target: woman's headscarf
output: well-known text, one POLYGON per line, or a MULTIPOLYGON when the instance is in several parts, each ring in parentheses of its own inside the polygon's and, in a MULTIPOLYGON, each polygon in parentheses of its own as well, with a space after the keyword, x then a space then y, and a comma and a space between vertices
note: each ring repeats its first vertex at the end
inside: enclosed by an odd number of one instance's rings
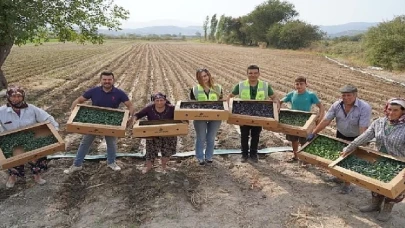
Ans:
POLYGON ((7 97, 7 105, 8 107, 12 107, 17 109, 21 109, 29 107, 28 106, 28 105, 25 101, 25 92, 22 88, 13 86, 15 87, 10 87, 7 91, 6 95, 7 97), (12 98, 10 97, 17 94, 22 96, 22 101, 17 103, 13 103, 10 98, 12 98))
MULTIPOLYGON (((388 115, 388 106, 391 104, 399 105, 405 109, 405 99, 401 98, 393 98, 388 100, 385 106, 384 112, 387 117, 388 115)), ((403 114, 399 119, 394 121, 389 121, 393 124, 400 124, 405 123, 405 114, 403 114)))
POLYGON ((166 100, 166 104, 170 105, 171 104, 169 100, 167 99, 166 95, 162 94, 164 93, 158 92, 152 95, 151 96, 151 101, 155 101, 153 100, 158 99, 164 98, 162 99, 166 100))

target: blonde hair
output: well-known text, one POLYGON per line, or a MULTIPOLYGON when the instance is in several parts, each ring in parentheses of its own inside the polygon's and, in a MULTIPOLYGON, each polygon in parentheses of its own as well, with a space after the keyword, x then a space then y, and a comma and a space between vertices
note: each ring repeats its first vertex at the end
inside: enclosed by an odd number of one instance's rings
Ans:
POLYGON ((197 70, 196 74, 196 78, 199 84, 199 85, 204 86, 204 85, 201 75, 202 72, 205 72, 209 78, 208 85, 211 89, 214 85, 214 80, 211 75, 209 71, 206 69, 199 69, 201 70, 197 70))

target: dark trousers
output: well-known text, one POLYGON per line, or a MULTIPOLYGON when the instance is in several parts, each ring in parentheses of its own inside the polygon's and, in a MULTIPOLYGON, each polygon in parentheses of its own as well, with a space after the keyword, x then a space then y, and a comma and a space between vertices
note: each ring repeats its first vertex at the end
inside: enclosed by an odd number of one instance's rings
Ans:
POLYGON ((247 157, 248 157, 249 152, 250 150, 250 155, 251 157, 255 157, 257 156, 258 146, 261 130, 262 132, 262 127, 254 126, 240 126, 241 136, 241 142, 242 156, 247 157), (250 144, 250 149, 249 146, 249 135, 251 139, 250 144))
POLYGON ((354 137, 348 137, 342 134, 338 131, 337 130, 336 137, 337 138, 345 140, 350 141, 350 142, 355 140, 358 136, 354 137))

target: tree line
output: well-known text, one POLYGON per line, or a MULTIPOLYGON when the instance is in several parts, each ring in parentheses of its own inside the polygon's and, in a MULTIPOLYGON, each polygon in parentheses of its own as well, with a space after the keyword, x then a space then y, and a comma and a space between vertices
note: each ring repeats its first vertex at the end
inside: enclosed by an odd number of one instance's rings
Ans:
POLYGON ((286 1, 273 0, 269 0, 257 6, 254 10, 246 15, 238 17, 227 16, 223 14, 218 19, 216 14, 212 15, 210 19, 208 15, 203 23, 204 39, 214 42, 230 44, 253 45, 257 45, 260 43, 265 43, 272 47, 278 48, 297 49, 309 46, 313 41, 320 40, 325 34, 320 30, 318 26, 312 25, 295 18, 300 14, 295 9, 294 5, 286 1))

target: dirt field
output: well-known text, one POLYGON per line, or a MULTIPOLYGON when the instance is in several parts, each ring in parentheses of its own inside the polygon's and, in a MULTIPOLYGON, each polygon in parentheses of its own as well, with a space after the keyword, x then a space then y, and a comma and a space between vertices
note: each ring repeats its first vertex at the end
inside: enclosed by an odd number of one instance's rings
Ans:
MULTIPOLYGON (((44 176, 48 183, 43 186, 36 186, 29 175, 12 190, 5 189, 6 173, 0 171, 0 227, 357 227, 403 227, 405 223, 405 203, 400 203, 394 208, 392 220, 384 224, 374 219, 375 214, 362 214, 356 208, 370 199, 370 192, 357 187, 348 195, 338 194, 339 185, 324 182, 327 172, 312 166, 306 169, 284 162, 291 155, 287 153, 275 153, 267 156, 262 156, 258 164, 240 163, 237 155, 215 157, 213 167, 200 167, 193 158, 169 162, 172 170, 165 176, 157 170, 143 176, 140 171, 143 166, 143 160, 126 158, 117 160, 123 169, 120 173, 115 173, 106 167, 105 161, 95 162, 86 162, 82 172, 69 176, 63 175, 63 170, 71 165, 72 159, 53 160, 44 176)), ((70 104, 87 89, 98 84, 100 70, 112 70, 116 76, 116 85, 127 92, 138 110, 146 104, 151 92, 160 91, 166 93, 172 102, 187 99, 190 87, 195 84, 194 73, 197 68, 207 67, 228 94, 237 82, 246 78, 246 67, 251 64, 260 65, 262 79, 269 81, 280 97, 292 89, 294 77, 300 75, 308 77, 310 89, 316 92, 327 108, 339 97, 338 88, 347 83, 358 85, 360 97, 372 104, 374 117, 381 115, 385 99, 395 96, 405 97, 405 88, 340 67, 328 61, 322 56, 298 52, 191 43, 158 43, 111 41, 101 46, 50 43, 40 47, 28 46, 14 47, 4 69, 11 84, 20 84, 28 88, 28 101, 47 110, 58 120, 63 129, 68 117, 70 104)), ((218 135, 217 148, 239 148, 239 134, 236 127, 223 123, 218 135)), ((264 131, 259 144, 260 148, 289 145, 282 135, 264 131)), ((128 137, 119 139, 118 152, 143 151, 143 141, 128 137)), ((178 151, 193 151, 194 131, 190 123, 190 135, 179 139, 178 151)), ((67 151, 75 152, 80 141, 80 135, 62 133, 67 143, 67 151)), ((91 154, 105 154, 105 144, 99 139, 91 148, 91 154)), ((334 129, 328 128, 325 133, 332 134, 334 129)))

